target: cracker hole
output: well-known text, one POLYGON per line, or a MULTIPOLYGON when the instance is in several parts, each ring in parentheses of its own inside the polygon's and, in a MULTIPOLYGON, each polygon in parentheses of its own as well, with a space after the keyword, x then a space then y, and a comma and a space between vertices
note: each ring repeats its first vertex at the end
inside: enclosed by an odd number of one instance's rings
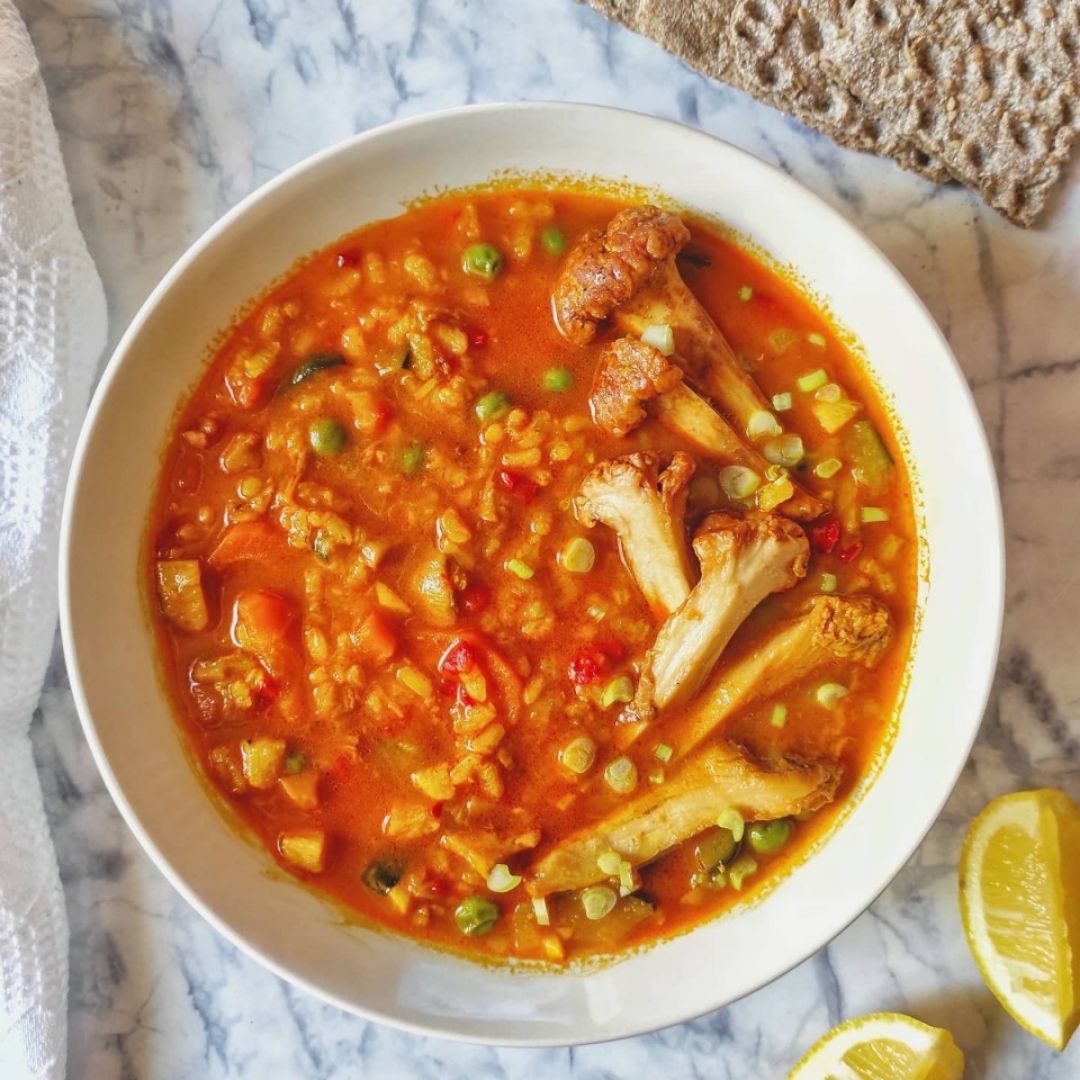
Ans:
POLYGON ((823 42, 820 26, 816 20, 808 17, 801 21, 800 31, 805 50, 810 53, 820 52, 823 42))
POLYGON ((970 166, 977 170, 982 168, 985 159, 982 148, 977 143, 967 143, 964 148, 964 154, 966 159, 970 166))
POLYGON ((1077 43, 1076 38, 1069 29, 1063 29, 1059 38, 1061 48, 1070 59, 1075 59, 1077 54, 1077 43))
POLYGON ((766 15, 761 5, 754 0, 748 3, 744 7, 745 14, 755 21, 761 23, 766 22, 766 15))
POLYGON ((1014 118, 1010 118, 1008 125, 1009 133, 1014 142, 1020 149, 1027 150, 1031 148, 1031 137, 1029 132, 1026 127, 1014 118))
POLYGON ((762 84, 770 87, 776 85, 779 80, 779 75, 775 63, 771 61, 762 61, 757 64, 755 68, 757 77, 762 84))
POLYGON ((922 74, 929 78, 936 78, 938 74, 937 49, 930 41, 924 39, 911 43, 910 48, 910 54, 915 65, 922 74))
POLYGON ((925 131, 930 130, 933 124, 933 115, 931 110, 925 106, 918 109, 916 120, 917 126, 920 130, 925 131))
POLYGON ((1024 55, 1018 54, 1015 61, 1015 71, 1018 78, 1025 82, 1029 82, 1032 76, 1032 71, 1030 63, 1024 55))
POLYGON ((827 92, 819 90, 810 98, 810 107, 816 112, 820 114, 826 114, 830 111, 832 103, 831 98, 827 92))

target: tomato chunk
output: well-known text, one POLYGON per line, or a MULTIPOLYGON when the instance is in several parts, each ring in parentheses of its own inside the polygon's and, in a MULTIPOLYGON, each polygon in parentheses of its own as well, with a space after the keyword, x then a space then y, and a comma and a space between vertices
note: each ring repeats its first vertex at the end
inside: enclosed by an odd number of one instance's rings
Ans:
POLYGON ((521 474, 508 469, 500 469, 497 475, 498 483, 505 489, 524 501, 529 502, 535 497, 539 490, 539 485, 533 480, 521 474))
POLYGON ((841 528, 839 520, 833 519, 809 528, 809 535, 811 543, 815 550, 823 554, 830 554, 835 548, 841 537, 841 528))
POLYGON ((360 650, 371 659, 380 662, 388 661, 397 650, 398 642, 396 635, 380 612, 372 611, 363 620, 357 629, 356 634, 360 650))

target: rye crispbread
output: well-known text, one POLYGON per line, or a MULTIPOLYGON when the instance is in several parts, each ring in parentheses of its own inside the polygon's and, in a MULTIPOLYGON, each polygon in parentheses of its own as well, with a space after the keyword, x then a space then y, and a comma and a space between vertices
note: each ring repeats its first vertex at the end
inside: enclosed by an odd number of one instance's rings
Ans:
POLYGON ((937 158, 895 131, 820 65, 822 30, 809 5, 788 0, 738 0, 733 4, 729 32, 735 65, 746 85, 765 87, 780 106, 805 124, 819 129, 847 146, 893 158, 897 163, 939 184, 954 179, 937 158))
POLYGON ((955 177, 978 192, 989 204, 1016 223, 1029 226, 1038 216, 1069 155, 1080 120, 1080 2, 1072 0, 587 0, 594 8, 652 39, 706 74, 728 82, 851 147, 890 156, 900 164, 940 183, 955 177))
POLYGON ((778 72, 774 79, 748 57, 737 63, 739 45, 731 30, 737 0, 584 0, 602 14, 651 39, 704 74, 752 94, 758 100, 796 118, 847 147, 893 157, 898 163, 941 183, 952 177, 920 150, 893 138, 884 146, 877 131, 877 122, 845 88, 799 73, 778 72), (800 92, 789 97, 785 89, 799 85, 800 92), (821 107, 823 97, 828 103, 821 107))
POLYGON ((977 191, 987 203, 1018 224, 1029 225, 1036 219, 1071 150, 1078 119, 1077 57, 1080 46, 1080 5, 1071 0, 838 0, 812 0, 799 6, 817 16, 822 42, 822 65, 897 133, 941 160, 956 177, 977 191))

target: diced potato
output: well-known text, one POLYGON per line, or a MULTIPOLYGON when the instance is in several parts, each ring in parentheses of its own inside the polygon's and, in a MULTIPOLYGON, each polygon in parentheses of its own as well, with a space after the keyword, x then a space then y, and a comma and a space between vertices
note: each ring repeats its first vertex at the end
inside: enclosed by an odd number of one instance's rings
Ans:
POLYGON ((323 830, 305 829, 284 832, 279 835, 278 848, 283 858, 291 864, 308 872, 317 873, 323 871, 325 860, 326 838, 323 830))
POLYGON ((209 622, 209 614, 201 579, 201 567, 199 561, 194 559, 158 560, 156 567, 159 597, 164 615, 177 627, 190 631, 200 631, 205 629, 209 622))
POLYGON ((286 741, 278 739, 258 738, 245 740, 241 744, 244 774, 249 784, 256 789, 265 790, 273 786, 281 774, 286 748, 286 741))
POLYGON ((857 415, 861 407, 858 403, 845 399, 836 402, 824 401, 815 401, 812 407, 815 417, 828 434, 835 434, 857 415))
POLYGON ((415 771, 411 776, 412 781, 425 795, 434 800, 444 800, 452 798, 455 792, 455 787, 450 778, 450 769, 446 762, 415 771))
POLYGON ((403 882, 398 882, 400 883, 393 887, 387 895, 387 897, 394 908, 401 914, 407 914, 411 905, 412 898, 407 888, 403 882))
POLYGON ((382 827, 384 834, 389 837, 416 838, 430 834, 438 829, 438 821, 425 806, 398 804, 391 809, 384 819, 382 827))
POLYGON ((300 773, 280 777, 279 784, 296 806, 305 810, 315 809, 318 805, 318 793, 319 773, 313 770, 307 770, 300 773))

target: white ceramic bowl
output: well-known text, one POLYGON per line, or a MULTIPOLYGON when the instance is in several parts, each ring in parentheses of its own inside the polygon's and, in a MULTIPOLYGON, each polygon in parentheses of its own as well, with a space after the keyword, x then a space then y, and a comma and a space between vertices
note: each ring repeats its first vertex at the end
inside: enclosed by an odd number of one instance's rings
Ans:
POLYGON ((277 974, 348 1010, 414 1031, 501 1044, 568 1044, 626 1036, 692 1018, 756 989, 817 950, 865 908, 906 861, 939 813, 967 757, 980 722, 995 663, 1003 596, 1003 543, 996 484, 986 442, 964 379, 930 315, 888 261, 846 221, 788 177, 739 150, 696 131, 646 116, 582 105, 520 104, 468 108, 392 124, 318 154, 257 191, 210 229, 181 259, 149 298, 118 347, 97 390, 77 450, 64 516, 61 567, 62 627, 70 677, 88 740, 107 784, 130 827, 170 881, 222 933, 277 974), (497 169, 567 172, 609 177, 659 189, 688 208, 721 218, 802 276, 864 345, 873 370, 903 419, 921 505, 930 572, 918 598, 923 616, 898 736, 878 779, 824 847, 757 904, 602 969, 551 975, 486 968, 382 933, 344 925, 340 913, 273 868, 269 857, 228 825, 194 774, 157 677, 140 580, 140 542, 159 458, 177 401, 201 373, 208 345, 239 308, 302 255, 371 220, 398 214, 404 198, 484 181, 497 169))

